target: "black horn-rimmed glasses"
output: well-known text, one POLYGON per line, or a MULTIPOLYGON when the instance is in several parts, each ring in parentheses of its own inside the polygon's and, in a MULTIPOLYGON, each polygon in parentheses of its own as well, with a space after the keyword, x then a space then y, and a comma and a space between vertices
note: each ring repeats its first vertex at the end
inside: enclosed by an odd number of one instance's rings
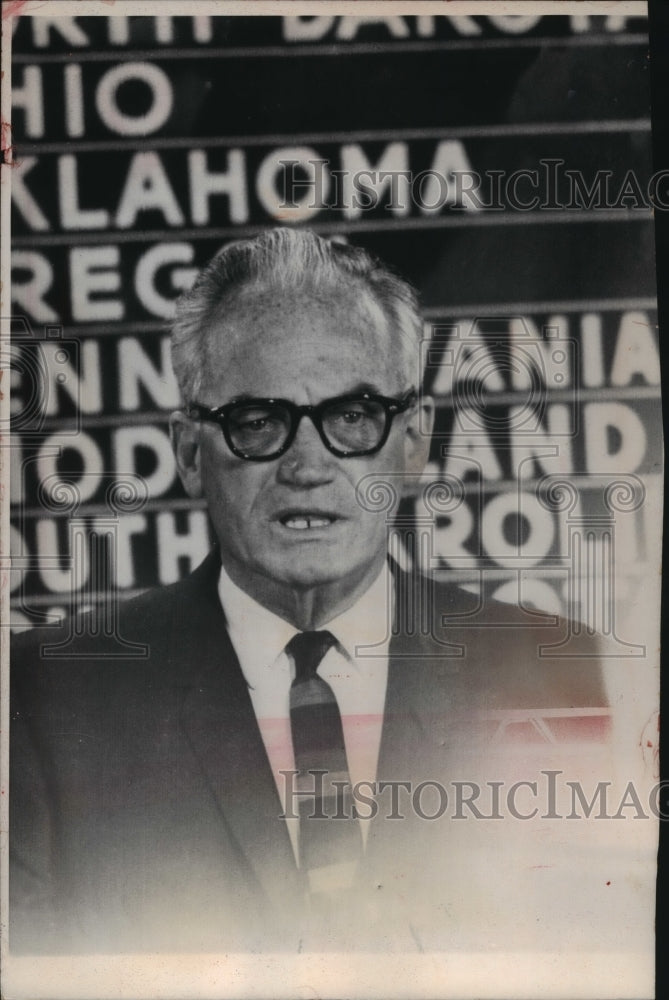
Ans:
POLYGON ((353 393, 329 398, 315 405, 298 405, 288 400, 277 398, 239 398, 219 407, 210 408, 194 402, 185 409, 190 418, 217 423, 221 428, 228 447, 237 457, 251 461, 269 461, 280 457, 289 449, 295 438, 302 417, 307 415, 311 419, 325 447, 334 455, 342 458, 372 455, 379 451, 387 441, 394 417, 410 408, 417 400, 416 390, 412 389, 399 399, 371 393, 353 393))

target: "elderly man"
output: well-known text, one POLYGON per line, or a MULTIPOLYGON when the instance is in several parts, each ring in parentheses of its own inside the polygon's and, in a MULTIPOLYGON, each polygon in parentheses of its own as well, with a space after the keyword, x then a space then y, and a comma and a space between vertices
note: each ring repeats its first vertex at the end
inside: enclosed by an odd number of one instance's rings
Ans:
MULTIPOLYGON (((218 546, 189 578, 122 604, 120 634, 147 647, 146 658, 107 658, 103 638, 92 652, 89 638, 66 662, 39 655, 57 636, 39 629, 17 639, 13 651, 10 947, 19 951, 197 951, 346 949, 387 950, 464 947, 508 942, 507 889, 512 881, 534 928, 537 886, 526 878, 532 854, 513 873, 523 828, 493 806, 475 807, 473 786, 499 775, 498 753, 488 741, 490 725, 505 710, 601 709, 605 702, 592 647, 577 661, 550 657, 565 627, 505 605, 487 604, 445 580, 426 579, 388 557, 388 511, 366 501, 369 483, 384 483, 395 503, 412 492, 427 458, 433 406, 421 392, 418 358, 422 329, 414 295, 406 283, 361 249, 325 241, 309 231, 278 229, 220 251, 179 304, 173 332, 173 361, 185 406, 170 419, 175 457, 188 496, 206 499, 218 546), (447 810, 447 787, 458 779, 460 813, 447 810)), ((527 803, 514 798, 515 815, 530 814, 527 803)), ((555 762, 542 756, 535 768, 555 762)))

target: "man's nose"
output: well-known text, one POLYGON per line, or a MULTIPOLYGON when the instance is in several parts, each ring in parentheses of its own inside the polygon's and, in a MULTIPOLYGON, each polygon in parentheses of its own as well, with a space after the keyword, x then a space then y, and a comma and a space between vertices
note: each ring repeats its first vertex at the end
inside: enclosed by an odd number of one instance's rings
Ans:
POLYGON ((301 487, 309 487, 332 481, 335 457, 326 448, 313 422, 307 415, 303 415, 299 423, 295 438, 287 452, 280 458, 277 476, 280 482, 301 487))

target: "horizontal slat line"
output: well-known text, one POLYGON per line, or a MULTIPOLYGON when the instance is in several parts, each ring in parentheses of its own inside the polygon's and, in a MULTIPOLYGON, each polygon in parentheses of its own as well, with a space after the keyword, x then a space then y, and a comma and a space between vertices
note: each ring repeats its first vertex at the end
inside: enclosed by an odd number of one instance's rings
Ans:
MULTIPOLYGON (((653 222, 653 211, 645 208, 638 210, 615 210, 533 211, 525 213, 501 212, 464 213, 456 215, 425 218, 321 223, 314 221, 309 226, 321 234, 396 231, 429 230, 464 228, 513 227, 517 226, 613 223, 653 222)), ((220 239, 253 236, 267 229, 268 225, 163 230, 84 232, 70 232, 59 234, 19 236, 13 239, 14 248, 45 246, 74 246, 103 244, 110 241, 117 243, 145 243, 192 239, 220 239)))
MULTIPOLYGON (((452 317, 466 317, 470 319, 485 315, 497 316, 557 312, 572 312, 644 310, 656 310, 657 300, 653 297, 631 297, 624 298, 560 301, 544 301, 517 303, 481 303, 469 305, 449 305, 425 307, 420 313, 428 320, 434 319, 446 322, 452 317)), ((147 321, 112 321, 99 324, 67 324, 62 326, 64 336, 119 337, 134 333, 156 333, 169 334, 170 323, 166 320, 147 321)))
MULTIPOLYGON (((46 519, 59 518, 111 516, 110 508, 103 503, 89 504, 83 503, 74 515, 70 512, 59 513, 40 506, 25 507, 21 512, 24 518, 46 519)), ((472 487, 470 494, 476 498, 479 494, 517 493, 519 486, 524 490, 537 485, 538 477, 519 481, 513 480, 485 481, 472 487)), ((206 509, 204 501, 195 501, 180 498, 172 500, 149 500, 144 507, 134 513, 159 513, 165 511, 174 511, 195 509, 199 510, 206 509)), ((572 481, 579 491, 602 490, 602 479, 582 475, 565 473, 561 478, 572 481)), ((653 485, 662 481, 663 475, 656 473, 644 473, 639 476, 646 485, 653 485)), ((11 513, 19 513, 19 505, 12 505, 11 513)), ((435 476, 434 481, 438 483, 439 477, 435 476)), ((612 481, 616 477, 611 475, 612 481)))
MULTIPOLYGON (((107 505, 102 503, 83 503, 74 515, 71 511, 62 513, 39 506, 25 507, 21 512, 24 517, 40 519, 63 518, 70 519, 84 517, 113 517, 113 513, 107 505)), ((147 513, 176 512, 186 510, 206 510, 205 500, 193 500, 181 498, 175 499, 149 499, 141 509, 129 513, 147 513)), ((20 556, 14 558, 14 564, 20 563, 20 556)), ((18 512, 18 508, 12 508, 13 512, 18 512)), ((117 515, 122 518, 123 514, 117 515)))
MULTIPOLYGON (((195 149, 244 146, 248 147, 311 143, 330 143, 386 141, 406 141, 556 135, 607 133, 651 132, 650 118, 636 118, 572 122, 521 123, 498 125, 484 125, 441 128, 381 129, 294 133, 201 137, 155 137, 150 140, 151 149, 195 149)), ((27 154, 127 151, 137 152, 137 138, 124 139, 48 142, 17 142, 14 147, 19 158, 27 154)))
MULTIPOLYGON (((78 429, 84 431, 97 428, 130 426, 167 423, 172 409, 166 410, 139 411, 100 415, 84 415, 76 422, 69 418, 48 417, 43 420, 42 427, 44 431, 51 432, 60 430, 72 432, 78 429)), ((21 439, 21 431, 16 430, 15 436, 21 439)), ((31 431, 26 429, 26 433, 35 433, 31 431)))
MULTIPOLYGON (((514 480, 484 481, 472 492, 505 492, 513 494, 518 490, 519 482, 523 488, 535 486, 542 476, 519 481, 514 480)), ((578 490, 601 490, 602 482, 600 476, 576 473, 559 473, 560 479, 570 480, 578 490)), ((663 473, 638 473, 638 477, 642 480, 644 484, 653 485, 663 482, 663 473)), ((611 480, 616 480, 616 475, 611 473, 611 480)), ((435 482, 440 481, 436 475, 435 482)))
MULTIPOLYGON (((132 426, 147 424, 167 423, 172 410, 151 410, 99 415, 82 415, 78 422, 67 418, 49 417, 45 418, 42 424, 43 430, 49 432, 61 430, 70 432, 79 429, 83 431, 98 428, 132 426)), ((15 436, 20 439, 21 431, 16 431, 15 436)), ((30 430, 26 433, 35 433, 30 430)))
MULTIPOLYGON (((648 400, 661 399, 661 387, 636 386, 628 388, 576 388, 561 390, 547 390, 541 394, 541 402, 567 404, 572 401, 578 403, 603 401, 648 400)), ((476 401, 478 405, 486 406, 524 404, 528 401, 527 392, 519 391, 512 392, 487 393, 483 395, 476 394, 476 401)), ((453 409, 452 397, 447 396, 434 396, 436 406, 446 409, 453 409)), ((462 391, 457 397, 460 411, 468 396, 462 391)), ((518 433, 524 438, 532 436, 532 430, 518 433)), ((494 434, 494 428, 489 433, 494 434)))
MULTIPOLYGON (((170 320, 154 320, 152 321, 109 321, 102 324, 85 324, 65 323, 61 324, 62 334, 64 340, 73 336, 93 336, 98 337, 115 336, 120 337, 132 333, 155 333, 170 334, 170 320)), ((26 341, 33 343, 36 338, 15 336, 14 340, 18 343, 26 341)), ((59 324, 48 324, 53 327, 59 324)), ((36 323, 33 328, 38 328, 36 323)))
MULTIPOLYGON (((82 415, 78 424, 66 418, 50 417, 44 419, 42 426, 44 432, 75 431, 79 425, 83 432, 97 428, 111 428, 149 424, 153 425, 167 423, 171 410, 146 411, 97 415, 82 415)), ((661 388, 649 386, 635 386, 631 387, 613 387, 590 388, 576 387, 554 390, 547 390, 542 393, 541 401, 562 403, 610 400, 652 400, 661 398, 661 388)), ((527 403, 527 392, 523 390, 506 392, 489 392, 482 396, 476 395, 477 402, 488 406, 522 404, 527 403)), ((437 406, 447 409, 452 409, 452 397, 438 394, 434 398, 437 406)), ((467 397, 464 391, 458 394, 458 402, 463 403, 467 397)), ((20 438, 22 434, 18 430, 15 437, 20 438)))
POLYGON ((532 302, 498 303, 445 306, 433 306, 422 309, 422 315, 427 319, 438 319, 443 318, 446 323, 451 316, 460 316, 472 319, 480 315, 511 314, 516 315, 549 312, 575 312, 645 310, 656 310, 658 300, 654 297, 638 297, 565 301, 551 300, 532 302))
MULTIPOLYGON (((15 597, 10 599, 10 608, 15 611, 28 612, 34 607, 59 606, 69 609, 73 606, 109 601, 109 592, 95 591, 87 593, 65 591, 60 593, 33 595, 26 596, 23 600, 15 597)), ((155 586, 160 585, 157 583, 144 588, 118 589, 118 597, 122 600, 128 600, 138 596, 155 586)), ((11 627, 11 621, 7 623, 11 627)))
POLYGON ((287 42, 281 45, 198 48, 177 48, 169 50, 158 48, 130 50, 120 47, 102 51, 88 51, 78 48, 66 53, 13 53, 14 63, 43 64, 81 62, 115 62, 149 60, 157 61, 197 59, 282 58, 323 56, 374 55, 417 52, 444 51, 554 47, 577 47, 619 45, 648 45, 648 34, 639 32, 612 33, 583 35, 483 38, 479 36, 470 38, 384 42, 347 42, 339 40, 321 44, 301 45, 287 42))
MULTIPOLYGON (((51 605, 69 605, 109 600, 109 592, 99 591, 82 593, 81 591, 73 593, 69 592, 49 594, 27 595, 22 604, 20 598, 10 598, 10 608, 19 611, 29 611, 31 607, 41 607, 51 605)), ((518 570, 499 568, 486 568, 467 570, 453 569, 445 566, 435 568, 438 573, 448 572, 450 581, 461 583, 479 584, 483 573, 483 583, 500 581, 517 582, 518 570)), ((552 579, 558 582, 565 582, 565 569, 548 568, 532 569, 532 580, 527 580, 527 587, 530 591, 534 578, 542 580, 552 579)), ((624 579, 643 579, 647 576, 648 568, 645 564, 640 563, 625 569, 624 579)), ((119 599, 125 600, 136 597, 159 584, 155 583, 144 588, 118 589, 119 599)), ((581 582, 586 583, 592 578, 581 576, 581 582)))
POLYGON ((480 713, 479 717, 487 719, 504 721, 529 720, 536 718, 548 719, 555 718, 569 718, 610 717, 614 711, 610 708, 598 708, 594 707, 582 708, 573 707, 555 708, 539 708, 501 709, 488 711, 480 713))

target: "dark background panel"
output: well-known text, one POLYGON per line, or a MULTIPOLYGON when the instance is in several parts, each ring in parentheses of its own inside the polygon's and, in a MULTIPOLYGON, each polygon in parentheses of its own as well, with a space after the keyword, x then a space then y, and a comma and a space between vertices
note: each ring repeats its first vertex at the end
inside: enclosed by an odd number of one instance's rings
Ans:
MULTIPOLYGON (((73 480, 101 457, 106 476, 135 471, 155 486, 126 551, 125 588, 133 591, 185 571, 206 541, 201 509, 186 500, 163 454, 166 415, 175 401, 171 390, 123 389, 129 358, 161 369, 171 302, 199 268, 224 244, 276 223, 281 212, 262 203, 257 190, 260 166, 280 148, 308 145, 335 170, 341 168, 345 146, 355 144, 373 168, 395 142, 413 174, 432 168, 441 143, 451 142, 473 171, 542 172, 550 159, 582 174, 587 187, 609 170, 610 187, 591 209, 569 206, 564 176, 553 192, 540 185, 541 197, 567 202, 529 211, 504 201, 504 211, 468 211, 448 203, 431 215, 413 201, 405 214, 393 211, 384 200, 352 217, 340 203, 320 205, 306 222, 322 233, 366 246, 415 283, 431 324, 478 314, 508 316, 508 305, 538 324, 558 313, 568 317, 568 333, 583 343, 582 317, 590 311, 601 316, 603 384, 584 391, 581 379, 547 397, 548 406, 567 405, 581 420, 584 407, 618 401, 644 428, 649 445, 637 469, 653 472, 658 463, 657 386, 639 378, 617 388, 608 377, 623 314, 645 309, 639 323, 654 323, 653 235, 646 187, 650 173, 648 63, 644 18, 564 17, 383 18, 373 25, 315 16, 292 26, 280 18, 146 19, 74 18, 42 38, 29 18, 20 18, 14 34, 16 108, 13 136, 16 159, 26 161, 21 183, 38 208, 37 221, 15 211, 16 290, 33 274, 36 291, 20 301, 35 339, 47 338, 49 324, 81 347, 80 391, 87 394, 78 412, 66 388, 54 386, 50 415, 23 437, 24 495, 17 495, 15 524, 29 553, 56 546, 63 566, 67 561, 66 514, 40 511, 38 468, 32 460, 60 441, 61 457, 41 465, 73 480), (223 171, 231 147, 242 154, 248 211, 232 210, 226 195, 213 195, 205 222, 192 216, 188 153, 204 149, 210 171, 223 171), (164 209, 139 209, 119 224, 117 210, 137 153, 154 157, 145 185, 168 184, 177 218, 167 218, 164 209), (151 89, 133 76, 133 64, 157 76, 166 114, 146 135, 135 134, 137 118, 151 108, 151 89), (641 203, 619 195, 627 171, 638 181, 641 203), (66 87, 82 101, 65 112, 66 87), (102 114, 105 90, 116 121, 102 114), (155 253, 164 255, 162 265, 146 269, 155 253), (104 213, 85 224, 81 211, 104 213), (180 533, 192 540, 180 557, 180 533)), ((20 599, 62 600, 62 580, 30 567, 24 575, 20 599)), ((511 488, 513 442, 493 435, 504 480, 484 484, 488 495, 511 488)), ((453 407, 442 395, 432 458, 438 466, 448 439, 453 407)), ((92 522, 104 514, 106 481, 103 475, 77 514, 92 522)), ((582 434, 573 441, 574 470, 587 475, 596 466, 582 434)), ((489 415, 503 415, 523 397, 509 388, 489 401, 489 415)))

